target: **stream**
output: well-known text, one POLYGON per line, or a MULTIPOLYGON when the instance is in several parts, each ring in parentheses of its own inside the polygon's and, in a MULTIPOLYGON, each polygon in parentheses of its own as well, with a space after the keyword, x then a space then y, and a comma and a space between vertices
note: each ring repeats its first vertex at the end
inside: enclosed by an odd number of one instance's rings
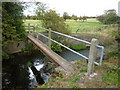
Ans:
POLYGON ((4 60, 2 63, 2 74, 3 72, 2 79, 2 87, 5 88, 34 88, 38 85, 41 85, 45 83, 43 82, 47 82, 50 77, 51 76, 47 75, 48 74, 43 72, 45 71, 41 70, 45 65, 43 60, 45 56, 40 52, 38 50, 37 52, 33 52, 33 54, 31 55, 20 55, 16 54, 12 55, 13 57, 13 59, 8 60, 4 60), (39 78, 39 83, 38 80, 36 79, 36 75, 33 73, 36 72, 31 69, 34 69, 34 66, 37 70, 37 73, 40 79, 39 78), (32 67, 31 65, 32 63, 32 67))
MULTIPOLYGON (((13 55, 13 59, 9 60, 3 60, 2 67, 2 71, 3 73, 2 78, 2 82, 3 88, 34 88, 38 85, 41 85, 45 83, 43 82, 47 82, 50 77, 47 72, 41 69, 44 67, 45 67, 44 60, 45 56, 39 51, 35 52, 33 52, 32 55, 21 55, 15 54, 13 55), (31 65, 32 63, 32 67, 31 65)), ((57 53, 65 59, 70 62, 71 61, 80 60, 85 58, 83 58, 75 54, 70 51, 67 50, 65 51, 59 53, 57 53)), ((78 51, 80 53, 88 57, 89 51, 89 49, 84 50, 78 51)))

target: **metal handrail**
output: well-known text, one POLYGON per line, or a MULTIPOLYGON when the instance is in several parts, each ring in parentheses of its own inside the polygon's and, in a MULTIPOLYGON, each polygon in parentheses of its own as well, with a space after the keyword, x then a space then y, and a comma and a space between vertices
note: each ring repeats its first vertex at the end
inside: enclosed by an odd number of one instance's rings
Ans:
MULTIPOLYGON (((73 50, 58 42, 50 38, 49 38, 46 36, 40 33, 37 33, 44 37, 60 45, 69 50, 78 55, 84 57, 82 58, 89 59, 87 57, 73 50)), ((51 30, 50 31, 52 32, 66 37, 69 38, 79 41, 84 43, 92 45, 90 44, 92 43, 84 40, 82 40, 72 36, 68 35, 58 32, 51 30)), ((104 52, 104 47, 99 45, 96 45, 96 47, 101 48, 100 58, 100 62, 99 63, 95 62, 94 63, 98 65, 102 65, 102 60, 104 52)), ((39 26, 29 25, 35 27, 46 30, 47 31, 48 31, 50 30, 39 26)), ((35 30, 35 32, 36 32, 36 31, 35 30)))

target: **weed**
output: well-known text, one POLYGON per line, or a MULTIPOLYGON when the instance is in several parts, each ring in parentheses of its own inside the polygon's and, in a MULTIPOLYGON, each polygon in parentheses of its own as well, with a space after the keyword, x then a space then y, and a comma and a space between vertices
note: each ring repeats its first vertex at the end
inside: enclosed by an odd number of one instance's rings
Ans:
POLYGON ((70 81, 75 83, 76 81, 80 79, 80 76, 74 76, 76 77, 72 77, 70 81))
POLYGON ((116 85, 117 87, 118 83, 118 71, 117 66, 113 65, 113 66, 108 67, 107 72, 103 73, 102 76, 103 83, 104 83, 106 87, 110 87, 112 85, 116 85))
POLYGON ((87 70, 87 68, 85 67, 81 68, 80 67, 80 72, 86 72, 87 70))
POLYGON ((53 43, 52 42, 52 46, 51 49, 56 52, 62 52, 62 48, 59 44, 53 43))
POLYGON ((117 85, 118 83, 118 74, 116 73, 104 73, 102 76, 102 77, 103 82, 107 88, 108 85, 108 87, 112 85, 117 85))
POLYGON ((72 86, 74 88, 79 88, 76 83, 77 80, 80 80, 80 76, 76 76, 72 77, 69 81, 70 86, 72 86))

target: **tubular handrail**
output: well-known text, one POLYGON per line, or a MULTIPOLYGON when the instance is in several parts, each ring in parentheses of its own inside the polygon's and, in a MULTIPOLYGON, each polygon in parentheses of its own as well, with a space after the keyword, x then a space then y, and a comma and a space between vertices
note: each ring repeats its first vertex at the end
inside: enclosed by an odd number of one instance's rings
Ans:
MULTIPOLYGON (((87 57, 73 50, 58 42, 50 38, 49 38, 46 36, 40 33, 37 33, 44 37, 62 46, 67 49, 80 56, 86 59, 89 59, 87 57)), ((68 35, 58 32, 51 30, 50 31, 52 32, 66 37, 69 38, 79 41, 84 43, 92 45, 90 44, 92 43, 84 40, 82 40, 72 36, 68 35)), ((99 63, 95 62, 94 63, 98 65, 102 65, 102 60, 104 52, 104 47, 99 45, 96 45, 96 47, 101 48, 100 58, 100 62, 99 63)), ((44 30, 48 31, 50 30, 39 26, 29 25, 31 26, 39 28, 44 30)), ((36 31, 35 30, 35 32, 36 32, 36 31)))

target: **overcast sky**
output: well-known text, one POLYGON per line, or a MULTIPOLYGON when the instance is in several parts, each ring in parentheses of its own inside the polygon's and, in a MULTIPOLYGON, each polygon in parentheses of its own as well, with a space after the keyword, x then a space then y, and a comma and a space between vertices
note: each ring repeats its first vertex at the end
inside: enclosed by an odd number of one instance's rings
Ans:
MULTIPOLYGON (((114 10, 118 11, 118 3, 120 0, 21 0, 23 1, 27 1, 25 2, 35 1, 46 3, 47 5, 50 9, 54 9, 58 13, 61 15, 64 13, 62 12, 66 12, 70 15, 75 14, 73 15, 81 16, 85 16, 83 15, 90 16, 96 16, 100 15, 104 13, 104 10, 112 9, 116 9, 114 10)), ((28 11, 27 9, 24 14, 26 15, 30 14, 28 15, 32 15, 33 13, 32 9, 34 6, 30 7, 28 11)))

